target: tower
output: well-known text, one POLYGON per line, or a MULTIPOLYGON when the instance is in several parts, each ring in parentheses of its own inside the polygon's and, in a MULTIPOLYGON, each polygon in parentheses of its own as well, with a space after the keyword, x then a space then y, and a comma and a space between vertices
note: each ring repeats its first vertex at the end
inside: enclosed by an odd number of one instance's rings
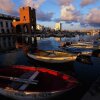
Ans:
POLYGON ((35 33, 36 29, 36 13, 34 7, 33 9, 30 7, 21 7, 20 10, 20 21, 16 21, 14 20, 12 24, 13 24, 13 26, 18 34, 20 32, 23 33, 31 33, 29 34, 35 33))

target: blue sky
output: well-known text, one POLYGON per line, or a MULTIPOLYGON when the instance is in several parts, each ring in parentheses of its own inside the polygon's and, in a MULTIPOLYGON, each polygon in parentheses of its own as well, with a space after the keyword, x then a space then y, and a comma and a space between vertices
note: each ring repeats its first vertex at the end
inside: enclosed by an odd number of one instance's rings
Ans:
POLYGON ((46 26, 50 26, 48 27, 54 28, 56 22, 61 22, 63 26, 63 29, 67 30, 70 29, 70 30, 77 29, 85 29, 96 28, 100 28, 100 0, 0 0, 0 11, 3 11, 1 12, 14 15, 18 15, 18 8, 22 6, 31 6, 31 7, 36 9, 37 17, 37 23, 46 26))

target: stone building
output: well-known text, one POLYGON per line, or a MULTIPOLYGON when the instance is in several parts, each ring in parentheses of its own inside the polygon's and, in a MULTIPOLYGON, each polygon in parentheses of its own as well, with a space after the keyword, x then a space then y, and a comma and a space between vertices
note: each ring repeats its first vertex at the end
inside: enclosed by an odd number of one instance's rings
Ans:
POLYGON ((12 22, 14 29, 15 27, 15 32, 18 33, 26 33, 30 34, 35 33, 36 29, 36 16, 35 9, 30 7, 21 7, 20 10, 20 20, 18 21, 14 20, 13 23, 12 22))
POLYGON ((12 22, 14 19, 17 20, 19 20, 19 18, 14 16, 2 14, 0 14, 0 32, 1 34, 6 33, 11 33, 12 34, 13 33, 13 29, 12 22))

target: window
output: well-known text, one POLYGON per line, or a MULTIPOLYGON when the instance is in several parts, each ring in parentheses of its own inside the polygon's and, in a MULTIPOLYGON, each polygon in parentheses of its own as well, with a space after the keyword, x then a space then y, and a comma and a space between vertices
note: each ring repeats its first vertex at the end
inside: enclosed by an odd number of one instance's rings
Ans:
POLYGON ((8 27, 8 22, 6 22, 6 27, 8 27))
POLYGON ((1 32, 4 33, 5 33, 4 29, 1 29, 1 32))
POLYGON ((0 26, 3 27, 3 22, 0 22, 0 26))
POLYGON ((9 29, 7 29, 7 33, 10 33, 9 29))
POLYGON ((10 23, 11 25, 11 27, 13 27, 12 23, 10 23))
POLYGON ((12 34, 14 32, 13 28, 12 30, 12 34))
POLYGON ((23 21, 26 21, 26 18, 25 15, 23 21))

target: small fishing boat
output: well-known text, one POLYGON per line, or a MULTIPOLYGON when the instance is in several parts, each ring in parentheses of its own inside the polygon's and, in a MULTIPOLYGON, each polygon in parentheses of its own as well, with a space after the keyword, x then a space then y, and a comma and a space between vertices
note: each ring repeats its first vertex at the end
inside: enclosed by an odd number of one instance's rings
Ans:
POLYGON ((33 53, 29 52, 27 55, 28 57, 39 61, 50 63, 62 63, 72 61, 76 59, 77 55, 75 54, 65 52, 57 51, 48 51, 38 50, 38 51, 33 53))
POLYGON ((59 72, 57 71, 51 70, 44 68, 40 68, 25 66, 19 65, 21 66, 16 65, 18 66, 13 66, 5 68, 0 68, 0 94, 14 99, 21 100, 35 100, 46 99, 46 100, 51 97, 57 96, 57 95, 62 93, 66 91, 68 91, 76 86, 78 82, 77 81, 77 80, 70 76, 59 72))
POLYGON ((86 48, 82 48, 81 46, 81 48, 70 46, 66 47, 59 47, 65 51, 72 52, 70 53, 83 54, 91 54, 92 53, 92 49, 86 48))

